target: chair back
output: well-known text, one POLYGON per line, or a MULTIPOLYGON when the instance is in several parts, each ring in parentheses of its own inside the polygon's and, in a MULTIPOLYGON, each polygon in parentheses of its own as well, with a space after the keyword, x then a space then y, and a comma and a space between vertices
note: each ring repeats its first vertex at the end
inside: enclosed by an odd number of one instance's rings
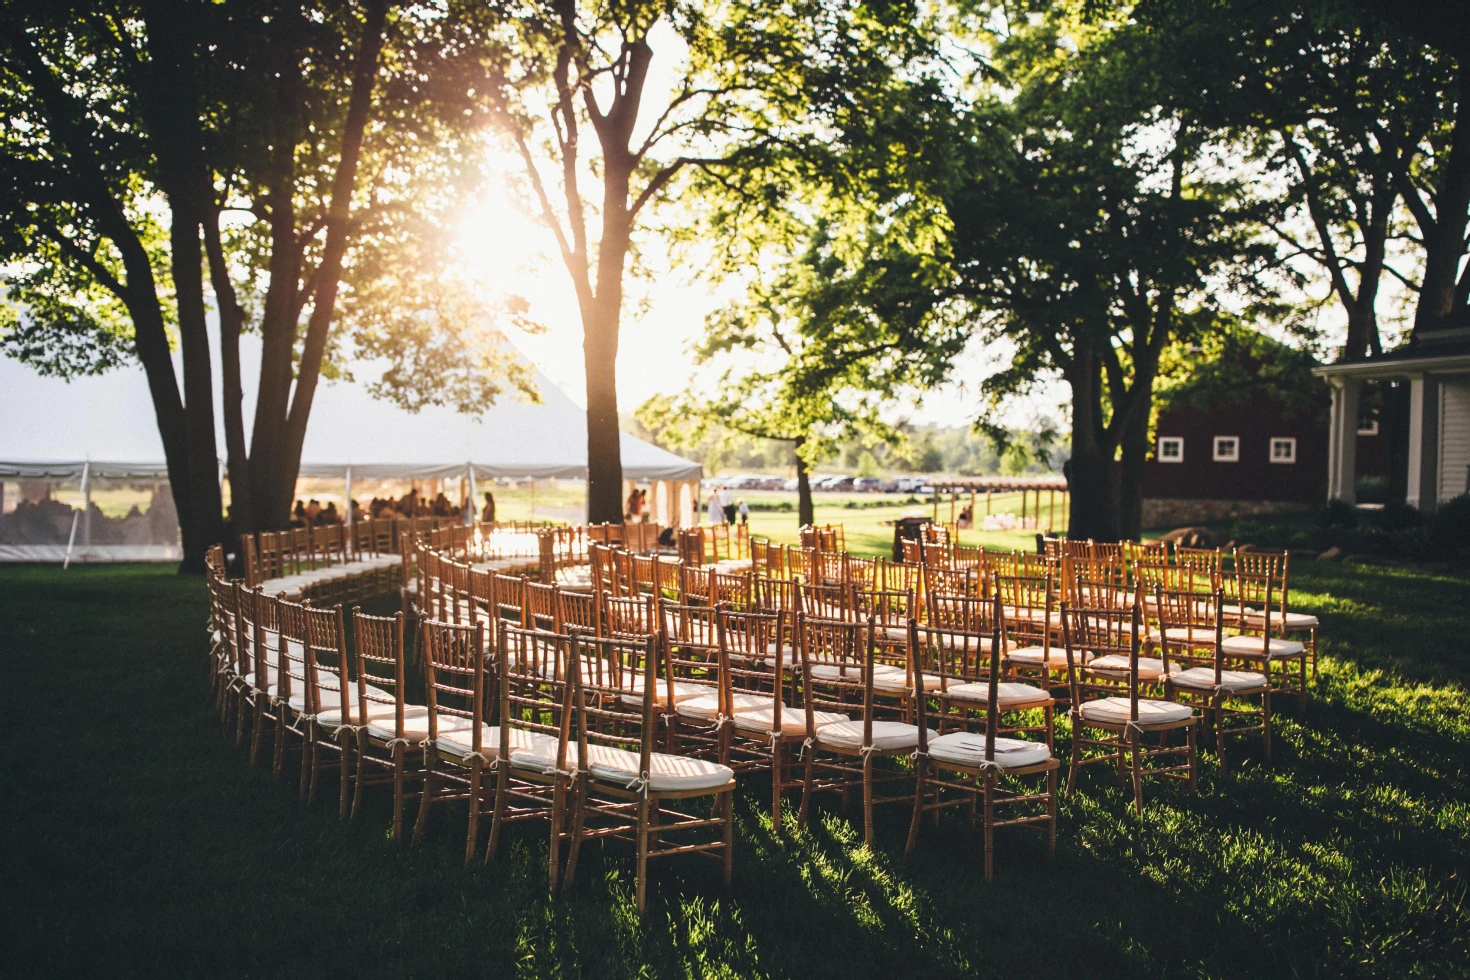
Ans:
POLYGON ((405 706, 405 679, 404 614, 400 611, 389 617, 367 615, 355 606, 352 612, 352 628, 356 681, 354 694, 357 701, 357 716, 360 724, 375 716, 372 704, 390 704, 394 706, 394 738, 403 738, 405 706))
POLYGON ((441 717, 450 716, 466 719, 472 731, 471 754, 483 753, 483 727, 480 723, 486 719, 485 691, 488 676, 492 672, 485 642, 483 624, 457 624, 430 619, 420 623, 430 742, 437 741, 441 717))

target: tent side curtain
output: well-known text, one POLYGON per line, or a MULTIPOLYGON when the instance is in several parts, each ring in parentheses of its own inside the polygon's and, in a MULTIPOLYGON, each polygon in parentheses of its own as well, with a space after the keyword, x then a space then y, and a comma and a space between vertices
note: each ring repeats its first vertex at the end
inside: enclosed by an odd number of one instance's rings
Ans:
MULTIPOLYGON (((548 479, 552 478, 585 479, 587 472, 586 466, 551 463, 508 466, 477 463, 443 464, 354 463, 304 464, 300 467, 300 476, 314 478, 343 478, 350 467, 354 479, 450 479, 466 476, 472 469, 476 479, 520 478, 548 479)), ((697 481, 702 477, 702 467, 698 464, 674 456, 671 463, 624 464, 623 479, 634 481, 662 480, 697 481)))

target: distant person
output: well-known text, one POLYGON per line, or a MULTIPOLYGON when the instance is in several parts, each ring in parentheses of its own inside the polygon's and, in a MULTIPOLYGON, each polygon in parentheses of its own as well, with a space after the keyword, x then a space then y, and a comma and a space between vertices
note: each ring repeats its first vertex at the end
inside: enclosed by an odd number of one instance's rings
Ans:
POLYGON ((736 522, 737 514, 737 506, 727 493, 721 491, 722 509, 724 516, 724 523, 732 525, 736 522))
POLYGON ((724 523, 724 515, 720 500, 720 494, 718 489, 712 489, 707 504, 707 513, 706 518, 708 523, 712 525, 724 523))
POLYGON ((496 520, 496 503, 491 491, 485 491, 483 495, 484 501, 481 513, 481 523, 494 524, 496 520))
POLYGON ((318 523, 318 518, 322 511, 322 507, 318 499, 312 498, 307 503, 304 513, 305 519, 307 524, 314 525, 318 523))
POLYGON ((636 517, 639 522, 644 522, 647 520, 648 506, 648 493, 647 489, 638 489, 637 494, 636 517))
POLYGON ((639 505, 639 491, 637 487, 631 488, 625 503, 625 520, 631 522, 636 519, 639 505))
POLYGON ((973 527, 973 505, 966 505, 960 512, 957 521, 957 526, 962 529, 968 529, 973 527))
POLYGON ((349 506, 350 521, 355 524, 361 522, 364 518, 364 514, 360 505, 356 499, 350 499, 349 506))
POLYGON ((339 524, 342 518, 336 508, 335 502, 329 502, 325 508, 320 511, 319 518, 319 523, 326 525, 339 524))
POLYGON ((296 502, 292 517, 292 523, 302 526, 306 525, 308 521, 305 503, 300 498, 296 502))
POLYGON ((748 524, 750 515, 750 509, 743 497, 738 500, 737 512, 740 524, 744 525, 748 524))

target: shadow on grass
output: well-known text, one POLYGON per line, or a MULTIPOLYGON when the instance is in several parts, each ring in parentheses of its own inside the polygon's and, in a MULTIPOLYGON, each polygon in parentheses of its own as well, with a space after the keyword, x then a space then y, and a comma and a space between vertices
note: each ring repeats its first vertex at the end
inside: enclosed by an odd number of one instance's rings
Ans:
POLYGON ((349 827, 337 821, 333 782, 312 809, 296 806, 292 767, 282 785, 247 765, 207 703, 203 645, 204 601, 200 585, 151 568, 12 569, 0 571, 6 678, 0 697, 9 716, 44 719, 42 732, 9 757, 0 810, 6 828, 1 935, 8 975, 125 975, 387 977, 438 975, 651 977, 1086 976, 1238 976, 1451 975, 1465 972, 1470 921, 1463 888, 1467 870, 1464 663, 1443 631, 1463 620, 1464 580, 1373 569, 1293 575, 1325 616, 1324 675, 1305 715, 1283 714, 1274 765, 1262 766, 1258 747, 1239 742, 1223 775, 1207 760, 1198 797, 1177 786, 1148 786, 1149 808, 1140 820, 1109 772, 1093 769, 1063 805, 1057 860, 1048 862, 1041 839, 1022 830, 997 835, 997 880, 984 884, 982 841, 958 812, 923 828, 915 855, 903 856, 907 811, 880 811, 878 849, 862 846, 861 813, 820 797, 805 830, 772 835, 760 785, 741 789, 733 890, 723 893, 716 864, 691 858, 653 862, 648 915, 632 913, 632 850, 614 841, 585 848, 576 884, 560 901, 545 896, 546 840, 538 825, 512 826, 493 865, 462 868, 463 810, 439 811, 419 848, 387 840, 387 795, 370 793, 362 819, 349 827), (1423 655, 1414 671, 1401 673, 1391 642, 1423 655))

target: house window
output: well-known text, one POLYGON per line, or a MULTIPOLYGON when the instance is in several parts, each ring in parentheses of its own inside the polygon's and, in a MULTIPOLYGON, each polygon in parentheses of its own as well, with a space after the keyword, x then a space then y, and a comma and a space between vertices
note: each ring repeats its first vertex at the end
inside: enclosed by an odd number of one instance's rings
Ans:
POLYGON ((1239 461, 1239 439, 1235 436, 1215 436, 1214 440, 1213 457, 1214 461, 1233 462, 1239 461))
POLYGON ((1159 462, 1174 463, 1179 463, 1183 461, 1183 449, 1184 441, 1182 437, 1159 437, 1157 458, 1159 462))
POLYGON ((1270 462, 1275 463, 1296 463, 1296 448, 1297 440, 1293 437, 1273 437, 1270 441, 1270 462))
POLYGON ((1376 418, 1360 419, 1356 432, 1359 436, 1373 436, 1378 434, 1379 430, 1379 423, 1376 418))

